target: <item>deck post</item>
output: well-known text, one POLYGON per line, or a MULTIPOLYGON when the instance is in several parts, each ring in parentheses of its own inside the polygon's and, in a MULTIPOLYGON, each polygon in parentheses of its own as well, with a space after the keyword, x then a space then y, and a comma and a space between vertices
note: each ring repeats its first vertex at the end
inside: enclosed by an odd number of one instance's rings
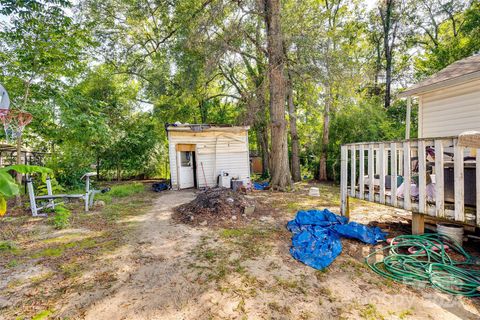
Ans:
POLYGON ((464 203, 464 147, 459 145, 458 144, 458 139, 454 139, 454 197, 455 201, 454 208, 455 221, 465 222, 464 203))
POLYGON ((404 158, 403 160, 404 168, 403 166, 404 180, 404 209, 410 211, 411 209, 411 171, 410 148, 410 142, 406 140, 403 144, 403 154, 404 158))
POLYGON ((435 203, 436 201, 435 208, 435 215, 440 218, 444 218, 445 214, 444 199, 444 157, 443 155, 444 151, 444 147, 443 140, 437 139, 435 141, 435 203))
POLYGON ((347 195, 348 197, 347 173, 348 153, 347 146, 341 146, 341 209, 341 215, 345 215, 347 211, 347 195))
POLYGON ((426 155, 425 140, 418 140, 418 171, 419 177, 418 181, 419 196, 418 200, 419 208, 419 213, 426 213, 427 196, 426 193, 426 155))
POLYGON ((374 158, 374 148, 373 144, 369 144, 368 149, 368 170, 369 188, 368 186, 369 192, 369 200, 370 202, 374 202, 374 191, 374 158))
POLYGON ((364 160, 365 154, 364 145, 360 145, 359 150, 359 194, 360 192, 359 198, 364 200, 365 194, 364 195, 365 189, 364 191, 365 184, 364 180, 365 172, 365 165, 364 160))
POLYGON ((412 213, 412 234, 416 235, 425 233, 424 232, 424 224, 425 216, 422 214, 416 213, 412 213))
POLYGON ((379 147, 378 156, 379 154, 379 161, 378 159, 379 165, 379 189, 380 187, 379 194, 380 198, 379 201, 381 204, 385 204, 385 178, 386 174, 385 159, 385 146, 382 142, 379 147))
POLYGON ((352 145, 351 148, 351 184, 350 182, 351 190, 351 196, 354 197, 356 196, 356 149, 355 145, 352 145))
POLYGON ((391 205, 395 207, 397 206, 397 195, 396 197, 397 189, 397 146, 395 142, 392 142, 391 145, 390 149, 391 169, 391 205))

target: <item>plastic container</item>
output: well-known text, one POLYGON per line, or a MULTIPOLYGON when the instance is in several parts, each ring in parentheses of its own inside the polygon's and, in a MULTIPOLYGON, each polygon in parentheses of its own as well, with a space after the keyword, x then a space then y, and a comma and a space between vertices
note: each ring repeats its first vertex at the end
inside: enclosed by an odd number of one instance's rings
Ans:
POLYGON ((463 244, 463 238, 464 230, 462 226, 452 224, 444 223, 440 223, 438 224, 437 225, 437 233, 439 234, 448 236, 459 245, 462 246, 463 244))

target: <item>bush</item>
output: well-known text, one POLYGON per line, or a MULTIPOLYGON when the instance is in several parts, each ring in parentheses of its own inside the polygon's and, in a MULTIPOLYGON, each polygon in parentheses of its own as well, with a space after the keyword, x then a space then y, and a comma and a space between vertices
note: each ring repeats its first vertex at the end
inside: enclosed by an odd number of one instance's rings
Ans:
POLYGON ((71 215, 71 212, 65 206, 61 205, 57 205, 55 208, 55 214, 53 218, 53 223, 56 229, 63 229, 69 226, 69 219, 71 215))

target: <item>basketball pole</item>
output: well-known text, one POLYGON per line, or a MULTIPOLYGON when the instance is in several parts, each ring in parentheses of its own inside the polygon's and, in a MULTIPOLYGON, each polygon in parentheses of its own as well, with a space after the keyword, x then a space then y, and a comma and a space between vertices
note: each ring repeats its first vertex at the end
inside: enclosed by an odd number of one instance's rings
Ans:
MULTIPOLYGON (((16 164, 18 165, 22 164, 21 156, 22 146, 22 136, 20 133, 17 138, 16 145, 17 152, 16 157, 16 164)), ((22 199, 20 194, 19 192, 16 196, 16 206, 21 207, 22 205, 22 199)), ((21 186, 22 182, 22 177, 23 177, 21 173, 17 172, 16 175, 16 179, 17 183, 21 186)))

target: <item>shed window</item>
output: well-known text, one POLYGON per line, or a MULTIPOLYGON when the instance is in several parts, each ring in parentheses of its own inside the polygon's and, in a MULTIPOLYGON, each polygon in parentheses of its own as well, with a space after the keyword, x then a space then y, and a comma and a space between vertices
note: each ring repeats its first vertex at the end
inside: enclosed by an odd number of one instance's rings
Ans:
POLYGON ((192 154, 189 150, 188 152, 180 152, 181 156, 181 166, 184 167, 191 167, 192 163, 192 154))

